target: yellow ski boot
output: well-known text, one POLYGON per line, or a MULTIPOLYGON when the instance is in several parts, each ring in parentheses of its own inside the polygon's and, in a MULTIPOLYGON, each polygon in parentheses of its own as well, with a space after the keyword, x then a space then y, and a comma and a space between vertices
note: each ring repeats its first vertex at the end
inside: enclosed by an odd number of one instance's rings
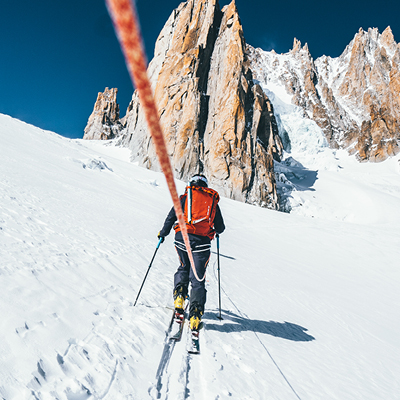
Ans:
POLYGON ((174 306, 175 310, 182 310, 183 312, 184 304, 184 297, 180 294, 175 298, 174 302, 174 306))
POLYGON ((174 291, 173 295, 174 299, 174 306, 175 310, 179 312, 179 313, 183 313, 185 300, 186 296, 184 293, 184 290, 182 286, 178 286, 174 291))
POLYGON ((193 307, 191 307, 190 314, 189 322, 189 326, 192 331, 198 331, 201 327, 201 320, 203 313, 202 309, 201 311, 196 305, 193 307))

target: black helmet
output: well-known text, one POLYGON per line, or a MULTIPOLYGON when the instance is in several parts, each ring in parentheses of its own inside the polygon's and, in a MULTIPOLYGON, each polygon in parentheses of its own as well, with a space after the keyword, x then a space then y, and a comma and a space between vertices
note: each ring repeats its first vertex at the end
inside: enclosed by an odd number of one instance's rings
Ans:
POLYGON ((204 175, 200 174, 196 174, 191 178, 189 182, 189 186, 196 185, 194 186, 208 187, 208 181, 206 177, 204 175))

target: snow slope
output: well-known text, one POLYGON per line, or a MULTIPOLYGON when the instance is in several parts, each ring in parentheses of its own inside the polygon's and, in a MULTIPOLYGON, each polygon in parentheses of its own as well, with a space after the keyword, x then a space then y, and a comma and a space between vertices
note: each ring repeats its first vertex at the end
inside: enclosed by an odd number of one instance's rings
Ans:
POLYGON ((277 212, 223 199, 221 205, 227 228, 221 239, 221 262, 223 322, 218 320, 218 296, 215 252, 211 259, 207 278, 208 298, 200 356, 188 356, 185 351, 185 337, 173 348, 165 342, 165 333, 171 314, 172 279, 177 263, 171 234, 161 246, 136 308, 133 303, 157 243, 156 236, 171 205, 163 175, 132 165, 126 149, 115 148, 111 144, 67 139, 0 114, 0 398, 8 400, 33 399, 83 400, 88 399, 283 399, 394 400, 400 398, 400 330, 399 271, 400 174, 398 157, 379 164, 359 164, 344 153, 318 153, 317 161, 308 166, 306 158, 286 161, 297 178, 291 214, 277 212), (336 168, 325 168, 333 162, 336 168))

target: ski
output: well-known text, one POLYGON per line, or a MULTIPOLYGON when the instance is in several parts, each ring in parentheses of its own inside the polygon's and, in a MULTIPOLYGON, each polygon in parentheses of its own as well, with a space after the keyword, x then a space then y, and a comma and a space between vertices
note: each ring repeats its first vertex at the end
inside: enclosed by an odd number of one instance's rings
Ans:
POLYGON ((180 341, 181 339, 185 321, 186 311, 188 303, 188 300, 182 313, 175 310, 173 312, 172 320, 170 325, 169 334, 169 340, 180 341))
POLYGON ((183 328, 185 320, 185 312, 181 313, 177 312, 174 309, 174 313, 169 338, 171 340, 179 341, 181 339, 182 335, 183 328))
POLYGON ((189 327, 188 344, 187 349, 188 353, 193 354, 198 354, 200 353, 199 336, 200 331, 191 330, 189 327))

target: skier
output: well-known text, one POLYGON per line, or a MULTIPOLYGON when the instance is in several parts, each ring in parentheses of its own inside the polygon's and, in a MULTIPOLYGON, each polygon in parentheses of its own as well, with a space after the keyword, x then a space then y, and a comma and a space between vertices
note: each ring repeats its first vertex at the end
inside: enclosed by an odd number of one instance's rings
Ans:
POLYGON ((215 190, 208 188, 208 181, 204 175, 196 174, 190 180, 185 192, 180 198, 184 214, 196 270, 199 281, 196 277, 191 267, 189 257, 183 239, 177 220, 174 208, 172 207, 158 236, 163 242, 165 237, 169 234, 174 224, 175 236, 175 245, 180 264, 174 276, 174 288, 173 292, 175 312, 175 318, 183 317, 184 312, 183 308, 188 292, 189 280, 191 284, 189 315, 189 323, 191 331, 198 331, 203 313, 206 300, 205 273, 210 257, 211 241, 216 234, 221 234, 225 229, 223 218, 218 204, 219 196, 215 190))

